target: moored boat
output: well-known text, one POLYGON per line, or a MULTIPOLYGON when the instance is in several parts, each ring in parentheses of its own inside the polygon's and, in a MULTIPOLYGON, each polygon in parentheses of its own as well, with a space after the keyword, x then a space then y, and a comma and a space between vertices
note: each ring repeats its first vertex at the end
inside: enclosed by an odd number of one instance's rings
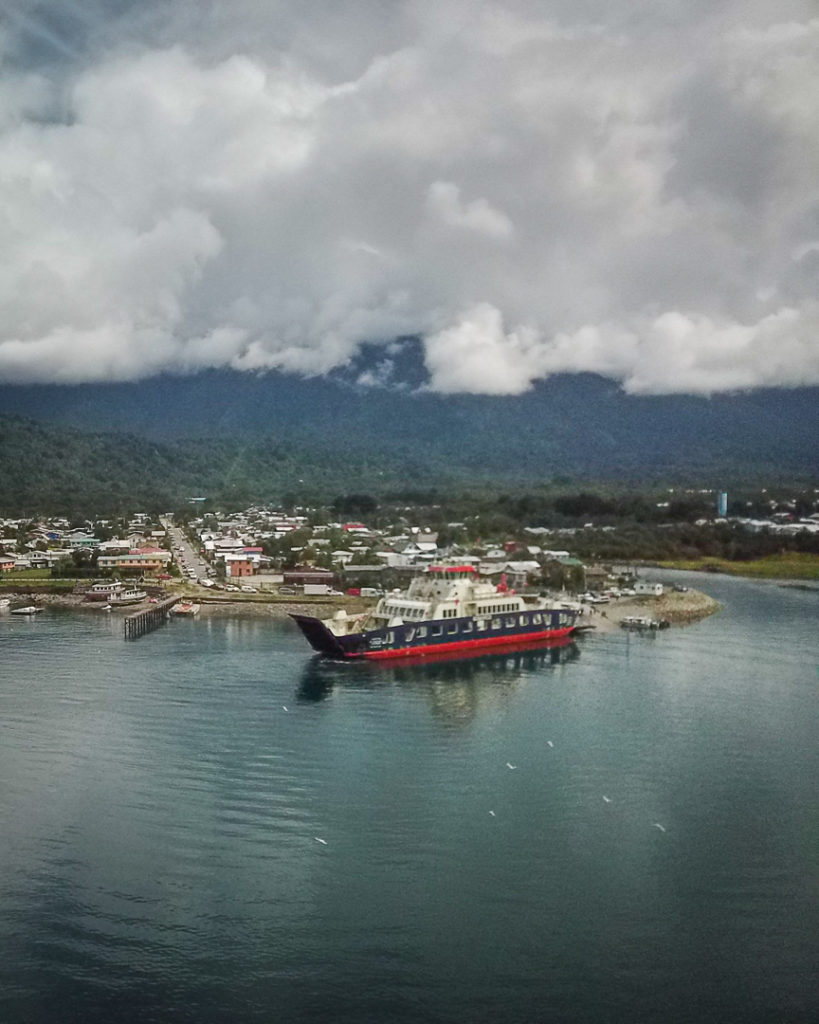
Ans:
POLYGON ((201 607, 199 603, 188 601, 180 601, 170 609, 171 614, 183 616, 194 616, 198 614, 201 607))
POLYGON ((124 606, 139 603, 147 598, 147 592, 139 590, 134 588, 126 588, 109 597, 109 604, 113 607, 124 606))
POLYGON ((669 624, 667 620, 658 620, 650 617, 636 616, 627 616, 622 619, 620 623, 621 627, 630 630, 635 630, 639 631, 646 630, 653 631, 668 628, 669 624))
POLYGON ((328 657, 379 659, 459 653, 557 639, 571 634, 581 607, 573 602, 549 602, 542 598, 517 595, 502 584, 498 587, 479 580, 474 566, 433 566, 412 581, 406 591, 395 591, 381 598, 373 609, 351 617, 343 609, 327 620, 296 614, 291 615, 313 648, 328 657))
POLYGON ((42 612, 43 608, 34 605, 30 605, 10 610, 12 615, 30 616, 42 612))
POLYGON ((83 592, 83 598, 85 601, 98 602, 108 602, 114 597, 122 593, 126 589, 126 585, 122 581, 115 580, 113 581, 102 581, 95 583, 83 592))

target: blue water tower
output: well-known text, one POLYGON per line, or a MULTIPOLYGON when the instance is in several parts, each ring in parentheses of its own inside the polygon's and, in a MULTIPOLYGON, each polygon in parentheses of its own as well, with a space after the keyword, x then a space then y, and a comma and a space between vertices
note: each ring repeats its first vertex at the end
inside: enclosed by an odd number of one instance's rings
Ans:
POLYGON ((723 491, 718 492, 717 503, 717 509, 719 517, 726 517, 727 513, 727 492, 723 491))

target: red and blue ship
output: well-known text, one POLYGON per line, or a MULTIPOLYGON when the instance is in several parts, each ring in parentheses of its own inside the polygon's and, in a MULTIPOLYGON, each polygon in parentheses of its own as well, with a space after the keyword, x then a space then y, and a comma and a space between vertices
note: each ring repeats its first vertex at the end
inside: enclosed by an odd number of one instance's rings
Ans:
POLYGON ((480 580, 474 567, 466 565, 431 567, 413 580, 406 591, 394 591, 382 597, 373 609, 351 616, 344 609, 325 620, 298 614, 292 616, 313 648, 325 656, 342 659, 381 659, 480 652, 511 646, 535 645, 565 638, 574 632, 580 609, 576 603, 515 594, 502 583, 498 586, 480 580))

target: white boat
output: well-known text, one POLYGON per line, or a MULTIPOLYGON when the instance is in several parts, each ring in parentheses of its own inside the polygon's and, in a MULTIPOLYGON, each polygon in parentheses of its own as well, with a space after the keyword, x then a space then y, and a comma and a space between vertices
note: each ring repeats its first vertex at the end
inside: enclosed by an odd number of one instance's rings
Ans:
POLYGON ((118 580, 110 581, 97 582, 85 591, 83 597, 87 601, 108 601, 126 589, 125 584, 118 580))
POLYGON ((126 588, 109 597, 109 602, 112 607, 119 607, 139 603, 147 598, 147 593, 133 588, 126 588))
POLYGON ((620 624, 622 628, 633 630, 645 630, 654 631, 667 628, 669 624, 666 620, 658 620, 650 617, 632 616, 627 616, 622 619, 620 624))
POLYGON ((182 601, 171 607, 171 614, 185 616, 194 616, 198 614, 201 607, 199 603, 188 601, 182 601))
POLYGON ((19 615, 31 615, 39 613, 44 609, 33 605, 12 609, 10 614, 19 615))

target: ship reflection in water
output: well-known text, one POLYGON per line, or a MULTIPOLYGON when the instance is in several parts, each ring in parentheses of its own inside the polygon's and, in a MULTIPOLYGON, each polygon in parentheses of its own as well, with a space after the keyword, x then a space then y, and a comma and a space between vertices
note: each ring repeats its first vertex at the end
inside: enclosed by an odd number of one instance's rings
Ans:
POLYGON ((523 679, 577 660, 580 655, 578 645, 568 637, 555 640, 547 640, 535 645, 511 645, 503 650, 467 656, 455 653, 406 658, 393 662, 373 662, 362 660, 345 662, 327 659, 319 655, 310 659, 306 665, 298 688, 297 699, 310 702, 322 701, 330 697, 335 688, 371 689, 395 687, 404 690, 414 689, 428 696, 434 713, 454 723, 466 721, 474 717, 480 704, 513 687, 523 679))

